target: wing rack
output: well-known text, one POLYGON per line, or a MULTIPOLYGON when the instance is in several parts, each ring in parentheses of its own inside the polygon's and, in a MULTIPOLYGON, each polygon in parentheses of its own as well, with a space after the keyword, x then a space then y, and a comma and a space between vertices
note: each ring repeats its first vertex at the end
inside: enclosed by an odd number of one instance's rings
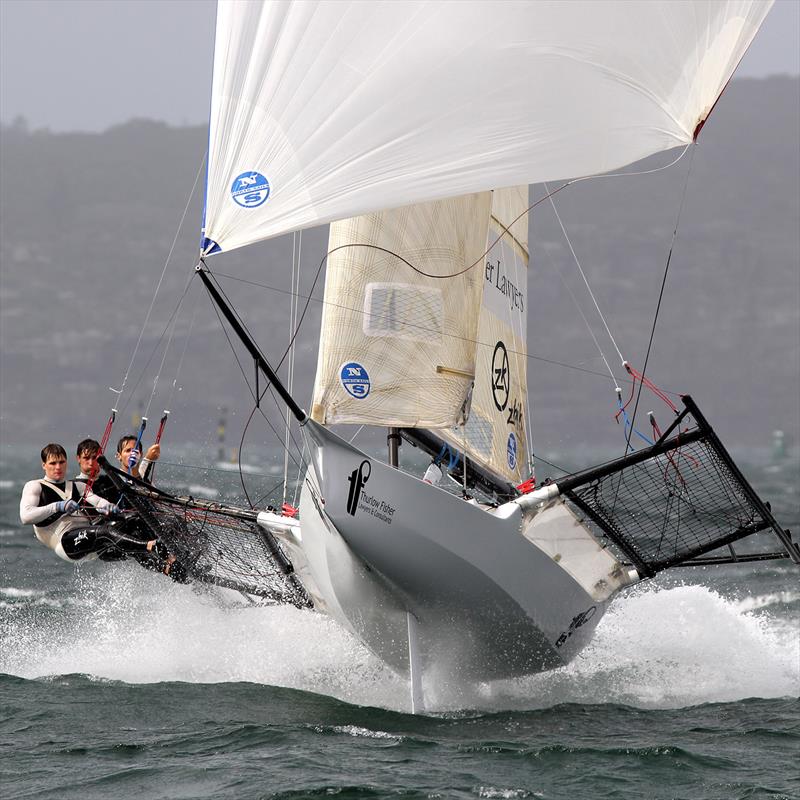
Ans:
POLYGON ((616 460, 557 481, 559 491, 599 528, 607 543, 635 566, 640 575, 650 577, 668 567, 727 563, 784 558, 800 563, 800 548, 774 518, 768 505, 761 500, 736 465, 690 396, 684 395, 683 410, 655 444, 616 460), (732 544, 760 532, 774 534, 783 549, 736 553, 732 544))
POLYGON ((292 565, 272 535, 257 524, 257 512, 186 497, 176 497, 121 472, 102 459, 102 467, 152 536, 161 539, 177 557, 193 580, 217 585, 300 608, 312 608, 312 602, 294 573, 292 565))

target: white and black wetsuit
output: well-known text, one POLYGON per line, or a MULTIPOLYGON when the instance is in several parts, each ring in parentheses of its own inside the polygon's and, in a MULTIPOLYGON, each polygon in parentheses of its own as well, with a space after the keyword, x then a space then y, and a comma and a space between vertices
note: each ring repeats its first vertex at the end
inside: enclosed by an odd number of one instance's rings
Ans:
MULTIPOLYGON (((32 524, 37 538, 64 560, 75 561, 91 557, 112 560, 131 554, 147 553, 147 541, 127 535, 121 530, 119 525, 113 522, 91 525, 86 515, 80 511, 67 514, 58 510, 58 505, 61 501, 70 499, 81 502, 82 492, 79 482, 67 481, 63 483, 55 483, 44 478, 27 482, 23 489, 20 504, 20 519, 23 524, 32 524)), ((101 512, 109 512, 114 504, 90 492, 85 499, 92 506, 101 512)))

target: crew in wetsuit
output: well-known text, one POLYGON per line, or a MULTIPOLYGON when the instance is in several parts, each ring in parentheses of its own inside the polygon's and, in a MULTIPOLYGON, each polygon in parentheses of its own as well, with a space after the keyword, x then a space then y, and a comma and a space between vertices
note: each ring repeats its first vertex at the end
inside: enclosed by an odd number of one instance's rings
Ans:
MULTIPOLYGON (((150 445, 144 457, 139 461, 140 451, 136 449, 137 435, 127 434, 119 439, 116 450, 116 458, 122 471, 149 482, 152 465, 160 456, 160 444, 150 445)), ((155 553, 156 557, 145 554, 132 554, 140 565, 148 569, 164 573, 177 582, 184 583, 189 580, 186 568, 158 541, 155 553)), ((100 450, 99 444, 93 440, 85 440, 78 445, 78 458, 82 473, 87 479, 96 475, 99 470, 97 460, 100 450), (80 452, 83 447, 83 458, 80 452)), ((124 498, 120 497, 120 492, 108 475, 102 475, 94 481, 91 488, 93 493, 114 504, 124 505, 124 498)), ((118 523, 127 535, 135 537, 145 538, 150 536, 150 531, 142 525, 138 515, 130 514, 118 523)))
MULTIPOLYGON (((136 447, 137 437, 132 434, 125 434, 118 442, 116 452, 116 458, 122 471, 135 477, 149 482, 149 477, 151 466, 160 457, 160 444, 155 444, 149 447, 144 458, 139 461, 140 452, 136 447)), ((92 492, 112 502, 119 502, 119 493, 110 477, 102 474, 92 485, 92 492)), ((94 460, 95 476, 99 468, 97 464, 97 456, 99 452, 99 443, 94 454, 94 460)), ((84 463, 80 461, 82 470, 84 470, 84 463)), ((87 442, 94 442, 94 440, 83 440, 87 442)), ((88 467, 92 462, 87 462, 88 467)))
MULTIPOLYGON (((20 519, 23 524, 32 524, 37 538, 63 559, 72 562, 90 558, 105 557, 112 559, 125 555, 153 553, 164 547, 155 539, 144 540, 130 536, 120 530, 111 522, 91 525, 86 514, 80 511, 82 492, 77 482, 65 480, 67 460, 66 453, 62 445, 51 443, 41 450, 44 478, 30 481, 25 484, 20 501, 20 519)), ((105 517, 118 512, 115 504, 89 491, 84 500, 105 517)))

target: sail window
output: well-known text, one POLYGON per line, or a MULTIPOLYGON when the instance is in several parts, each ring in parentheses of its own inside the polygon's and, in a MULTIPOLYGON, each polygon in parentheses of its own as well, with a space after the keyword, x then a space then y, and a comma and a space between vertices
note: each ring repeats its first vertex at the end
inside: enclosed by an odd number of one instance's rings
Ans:
POLYGON ((363 330, 366 337, 395 337, 439 344, 442 340, 444 308, 442 291, 436 288, 415 286, 410 284, 378 282, 366 284, 365 291, 363 330))

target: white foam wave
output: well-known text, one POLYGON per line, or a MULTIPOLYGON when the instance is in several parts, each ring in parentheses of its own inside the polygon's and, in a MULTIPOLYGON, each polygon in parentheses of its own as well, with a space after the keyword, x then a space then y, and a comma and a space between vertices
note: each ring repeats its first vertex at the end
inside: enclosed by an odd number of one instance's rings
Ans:
POLYGON ((18 598, 40 596, 44 594, 44 592, 40 590, 30 589, 22 589, 14 587, 0 587, 0 594, 7 597, 18 598))
POLYGON ((663 589, 644 589, 615 600, 598 627, 593 642, 568 666, 556 671, 482 688, 487 700, 508 708, 531 704, 546 707, 559 702, 594 703, 619 703, 648 708, 674 708, 713 702, 731 702, 751 697, 773 698, 800 695, 800 638, 797 620, 756 613, 706 587, 697 585, 663 589))
POLYGON ((0 479, 0 489, 13 489, 16 484, 16 482, 12 480, 0 479))
MULTIPOLYGON (((1 630, 0 671, 29 678, 78 672, 131 683, 178 681, 205 683, 243 681, 301 689, 331 695, 350 702, 408 711, 408 685, 327 617, 287 607, 250 606, 174 584, 129 564, 80 573, 69 597, 74 604, 45 619, 17 612, 1 630)), ((640 707, 667 708, 756 697, 769 698, 800 695, 800 638, 796 619, 782 618, 760 609, 758 613, 703 586, 684 586, 642 590, 616 600, 598 627, 594 640, 570 666, 542 675, 472 687, 452 686, 447 676, 425 675, 427 707, 434 710, 540 708, 562 703, 622 703, 640 707)))
POLYGON ((786 605, 800 601, 800 592, 786 591, 743 598, 732 604, 741 612, 746 612, 778 605, 786 605))
POLYGON ((16 536, 22 532, 18 529, 0 529, 0 538, 10 538, 16 536))
MULTIPOLYGON (((344 734, 355 737, 382 739, 386 739, 398 741, 402 740, 404 737, 382 731, 377 731, 353 725, 347 725, 343 726, 334 726, 330 729, 335 732, 344 734)), ((319 728, 316 730, 324 730, 319 728)))
POLYGON ((199 593, 187 586, 179 586, 131 565, 120 565, 94 573, 80 573, 74 588, 84 607, 69 609, 55 621, 17 614, 11 624, 0 628, 0 637, 11 641, 0 642, 0 671, 27 678, 79 673, 132 683, 179 681, 201 683, 242 681, 295 688, 335 696, 354 703, 401 708, 405 707, 406 685, 329 618, 288 607, 230 604, 231 593, 199 593))

